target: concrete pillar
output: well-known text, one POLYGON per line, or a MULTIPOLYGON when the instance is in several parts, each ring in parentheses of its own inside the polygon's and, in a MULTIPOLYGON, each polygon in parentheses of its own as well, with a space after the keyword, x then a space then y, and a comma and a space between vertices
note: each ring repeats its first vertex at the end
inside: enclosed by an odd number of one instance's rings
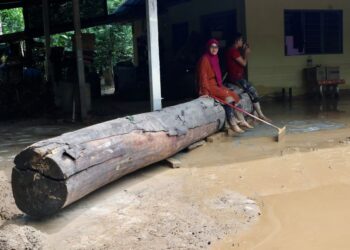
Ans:
POLYGON ((159 48, 158 21, 157 4, 157 0, 146 0, 146 12, 148 40, 148 46, 149 68, 151 104, 152 111, 162 109, 161 84, 160 71, 159 48))

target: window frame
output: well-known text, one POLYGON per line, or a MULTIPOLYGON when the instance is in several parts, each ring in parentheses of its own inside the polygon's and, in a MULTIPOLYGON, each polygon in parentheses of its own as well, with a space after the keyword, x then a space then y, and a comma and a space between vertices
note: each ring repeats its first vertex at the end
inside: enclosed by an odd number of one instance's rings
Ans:
POLYGON ((344 54, 344 14, 342 9, 327 10, 323 9, 284 9, 284 38, 285 56, 295 56, 316 55, 339 54, 344 54), (300 17, 300 21, 303 44, 304 53, 296 54, 288 54, 286 41, 287 35, 287 15, 285 15, 291 13, 299 13, 300 17), (320 27, 319 31, 320 41, 320 52, 307 52, 307 46, 306 33, 307 27, 306 20, 306 16, 312 13, 319 13, 320 17, 319 23, 320 27), (325 21, 326 15, 332 13, 336 13, 340 16, 337 24, 339 28, 339 35, 338 39, 339 43, 339 49, 331 53, 331 47, 326 47, 325 37, 326 37, 325 31, 326 25, 325 21))

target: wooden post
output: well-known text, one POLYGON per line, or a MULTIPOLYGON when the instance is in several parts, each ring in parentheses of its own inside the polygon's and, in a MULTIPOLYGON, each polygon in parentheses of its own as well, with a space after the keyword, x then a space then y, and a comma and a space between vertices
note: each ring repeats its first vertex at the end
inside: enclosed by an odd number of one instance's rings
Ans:
POLYGON ((157 0, 146 0, 147 23, 148 39, 148 47, 149 67, 150 87, 151 103, 151 107, 152 111, 156 110, 160 110, 162 107, 161 88, 160 69, 159 50, 158 27, 157 0))
POLYGON ((80 17, 80 11, 79 0, 73 0, 73 18, 74 22, 75 38, 76 48, 77 68, 78 74, 80 102, 80 109, 81 119, 83 120, 86 118, 87 114, 85 86, 85 82, 84 63, 83 59, 82 42, 81 28, 80 17))
POLYGON ((43 21, 43 25, 45 41, 45 66, 44 64, 45 72, 45 80, 48 81, 49 81, 50 77, 50 51, 51 42, 50 35, 50 30, 49 11, 49 5, 48 1, 50 0, 42 0, 42 9, 43 21))

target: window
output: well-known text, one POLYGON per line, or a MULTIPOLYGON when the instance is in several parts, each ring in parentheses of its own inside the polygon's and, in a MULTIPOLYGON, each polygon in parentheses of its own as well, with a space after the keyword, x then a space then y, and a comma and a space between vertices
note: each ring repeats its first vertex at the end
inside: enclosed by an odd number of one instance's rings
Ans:
POLYGON ((285 10, 284 14, 285 34, 285 54, 288 56, 294 55, 317 54, 339 54, 343 52, 343 14, 341 10, 285 10))

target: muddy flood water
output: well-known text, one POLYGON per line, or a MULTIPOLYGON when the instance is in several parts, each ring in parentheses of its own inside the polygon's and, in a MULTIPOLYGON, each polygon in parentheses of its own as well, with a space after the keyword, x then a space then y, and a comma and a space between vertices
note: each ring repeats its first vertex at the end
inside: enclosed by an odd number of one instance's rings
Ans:
POLYGON ((55 216, 41 220, 35 220, 22 214, 14 205, 10 185, 10 177, 14 156, 26 146, 36 141, 79 128, 69 125, 20 123, 10 124, 0 124, 0 184, 2 189, 0 199, 0 249, 249 249, 278 250, 313 249, 317 250, 350 249, 350 179, 350 101, 344 97, 338 102, 320 104, 301 101, 276 105, 271 103, 265 105, 266 114, 279 126, 287 125, 287 135, 284 141, 278 143, 273 140, 276 131, 258 123, 255 129, 248 131, 243 135, 216 136, 214 141, 194 150, 176 155, 182 164, 180 169, 171 169, 164 163, 159 163, 129 175, 97 191, 63 210, 55 216))

